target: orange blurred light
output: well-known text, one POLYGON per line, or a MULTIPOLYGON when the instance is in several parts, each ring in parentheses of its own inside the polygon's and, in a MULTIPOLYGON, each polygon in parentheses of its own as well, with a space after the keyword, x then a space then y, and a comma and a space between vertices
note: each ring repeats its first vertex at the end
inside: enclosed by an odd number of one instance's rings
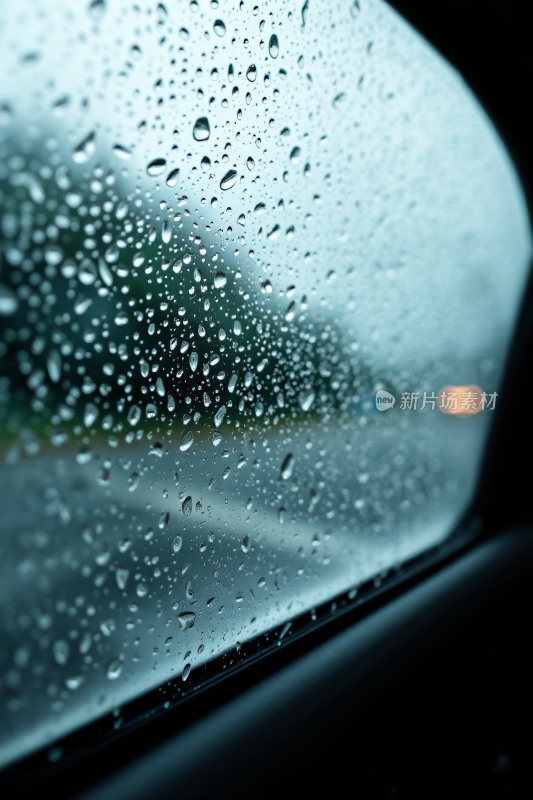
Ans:
POLYGON ((482 400, 483 390, 479 387, 475 385, 463 386, 454 386, 450 385, 442 388, 438 393, 437 406, 443 413, 453 415, 457 417, 464 418, 469 417, 483 410, 482 400))

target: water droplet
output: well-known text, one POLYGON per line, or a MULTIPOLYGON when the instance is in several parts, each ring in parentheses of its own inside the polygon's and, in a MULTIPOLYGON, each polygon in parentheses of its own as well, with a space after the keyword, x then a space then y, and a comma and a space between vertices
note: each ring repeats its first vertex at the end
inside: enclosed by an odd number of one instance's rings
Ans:
POLYGON ((224 176, 220 182, 220 188, 224 191, 229 189, 233 187, 237 180, 237 171, 231 168, 224 176))
POLYGON ((118 567, 115 572, 115 576, 118 588, 121 590, 125 589, 130 574, 128 569, 124 567, 118 567))
POLYGON ((175 409, 175 401, 172 395, 169 394, 167 397, 167 410, 172 413, 175 409))
POLYGON ((132 152, 120 144, 116 144, 113 148, 113 154, 117 157, 122 160, 130 160, 132 156, 132 152))
POLYGON ((294 318, 296 313, 296 305, 295 301, 292 301, 289 305, 285 313, 285 319, 287 322, 291 322, 294 318))
POLYGON ((183 542, 182 538, 180 535, 176 535, 173 540, 172 547, 174 553, 177 553, 181 550, 183 542))
POLYGON ((98 271, 102 280, 105 285, 109 287, 113 284, 113 276, 111 271, 103 259, 100 258, 98 264, 98 271))
POLYGON ((192 498, 189 496, 183 501, 182 506, 182 510, 183 514, 187 516, 191 514, 192 512, 192 498))
POLYGON ((128 323, 128 318, 127 314, 123 311, 119 311, 115 317, 114 320, 115 324, 119 326, 122 326, 128 323))
POLYGON ((222 442, 223 438, 222 434, 216 431, 212 433, 211 440, 212 444, 216 447, 217 446, 222 442))
POLYGON ((81 686, 84 681, 84 675, 74 675, 69 677, 65 680, 65 684, 67 688, 71 691, 75 691, 81 686))
POLYGON ((56 350, 51 350, 48 355, 47 362, 47 367, 48 371, 51 381, 55 383, 59 382, 61 375, 62 362, 60 353, 56 350))
POLYGON ((161 377, 158 377, 156 381, 156 389, 157 393, 160 397, 164 397, 165 395, 165 389, 163 381, 161 377))
POLYGON ((331 105, 335 108, 339 107, 345 100, 346 96, 344 92, 340 92, 342 93, 337 94, 333 100, 331 105))
POLYGON ((132 405, 128 413, 127 417, 128 421, 132 426, 137 425, 141 417, 141 410, 138 405, 132 405))
POLYGON ((280 507, 278 510, 278 520, 280 524, 283 524, 285 520, 286 513, 286 509, 284 507, 280 507))
POLYGON ((304 4, 303 4, 301 13, 302 17, 302 30, 305 28, 309 6, 309 0, 305 0, 304 4))
POLYGON ((224 417, 226 413, 226 406, 224 405, 220 407, 220 408, 215 415, 214 419, 214 423, 216 427, 220 427, 223 421, 224 417))
POLYGON ((17 296, 13 291, 3 284, 0 284, 0 315, 5 317, 13 315, 18 308, 19 302, 17 296))
POLYGON ((206 172, 208 171, 211 165, 211 163, 210 159, 206 156, 204 156, 201 161, 201 166, 203 171, 206 172))
POLYGON ((122 670, 123 662, 118 658, 114 658, 107 666, 106 671, 106 675, 109 680, 116 680, 120 675, 122 670))
POLYGON ((188 41, 189 37, 189 30, 184 27, 183 27, 179 30, 179 34, 183 41, 188 41))
POLYGON ((180 172, 179 168, 174 168, 168 175, 166 181, 167 186, 172 187, 176 185, 178 181, 179 173, 180 172))
POLYGON ((210 406, 212 401, 210 395, 206 392, 204 392, 203 395, 203 402, 205 407, 209 407, 210 406))
POLYGON ((144 252, 140 251, 133 255, 132 261, 132 265, 136 268, 139 268, 144 264, 145 260, 145 256, 144 252))
POLYGON ((251 82, 255 82, 257 77, 257 70, 256 66, 253 64, 248 67, 248 68, 246 72, 246 76, 249 81, 251 82))
POLYGON ((184 666, 182 674, 182 679, 183 681, 187 680, 188 677, 191 671, 191 665, 192 664, 188 663, 184 666))
POLYGON ((237 373, 233 373, 231 377, 230 378, 228 385, 228 392, 233 393, 237 383, 238 377, 237 373))
POLYGON ((214 284, 215 288, 220 289, 226 286, 227 280, 225 273, 221 272, 219 272, 215 274, 214 280, 214 284))
POLYGON ((301 152, 301 148, 297 146, 295 146, 292 150, 290 154, 290 160, 293 165, 297 165, 299 163, 301 152))
POLYGON ((75 299, 74 306, 74 311, 76 314, 81 316, 89 308, 93 301, 89 298, 85 298, 82 294, 75 299))
POLYGON ((163 243, 167 244, 170 242, 172 234, 172 228, 169 222, 165 220, 162 227, 162 237, 163 243))
POLYGON ((85 285, 89 285, 93 284, 96 279, 97 275, 96 265, 89 258, 84 258, 81 262, 78 271, 78 280, 85 285))
POLYGON ((250 548, 250 540, 249 535, 245 535, 243 539, 241 544, 241 548, 244 553, 248 553, 250 548))
POLYGON ((288 454, 284 460, 281 469, 281 478, 284 480, 288 480, 291 476, 293 472, 294 464, 294 458, 292 454, 288 454))
POLYGON ((197 352, 193 351, 190 355, 189 358, 189 362, 190 368, 192 372, 195 372, 198 366, 199 359, 198 356, 197 352))
POLYGON ((190 431, 185 431, 182 435, 180 442, 180 450, 185 451, 189 449, 192 445, 194 440, 193 433, 190 431))
POLYGON ((196 141, 204 141, 209 139, 210 133, 210 129, 209 122, 207 117, 201 117, 196 120, 193 130, 193 136, 196 141))
POLYGON ((53 645, 53 654, 56 661, 59 665, 66 665, 69 655, 69 651, 70 649, 68 643, 64 640, 56 640, 53 645))
POLYGON ((72 156, 72 157, 75 162, 81 164, 86 163, 91 158, 95 151, 95 141, 96 135, 93 130, 74 150, 72 156))
POLYGON ((276 34, 272 34, 269 41, 269 52, 270 56, 274 59, 278 57, 279 51, 279 42, 278 38, 276 34))
POLYGON ((166 160, 162 158, 158 158, 153 160, 148 164, 147 169, 148 176, 155 177, 161 174, 165 171, 167 164, 166 160))
POLYGON ((242 326, 240 321, 236 320, 235 320, 233 325, 233 329, 234 335, 238 336, 241 335, 242 331, 242 326))
POLYGON ((91 403, 89 403, 85 406, 84 415, 84 423, 85 427, 90 428, 94 423, 99 415, 99 411, 97 407, 91 403))
POLYGON ((140 477, 138 473, 134 472, 129 476, 128 481, 128 488, 130 492, 133 492, 138 487, 140 479, 140 477))
POLYGON ((68 435, 66 431, 62 429, 59 429, 54 431, 50 438, 52 443, 55 447, 59 447, 68 441, 68 435))
POLYGON ((149 403, 146 407, 146 415, 147 419, 151 419, 155 417, 157 413, 157 408, 155 404, 149 403))
POLYGON ((219 37, 223 37, 225 35, 226 31, 226 27, 223 21, 219 19, 215 20, 215 21, 213 26, 215 34, 219 37))
POLYGON ((148 588, 146 584, 141 582, 137 585, 136 589, 136 593, 139 598, 141 598, 145 597, 148 593, 148 588))
POLYGON ((307 388, 309 389, 302 390, 299 395, 299 402, 301 407, 303 411, 308 411, 313 403, 315 397, 315 393, 312 388, 307 388))
POLYGON ((186 630, 192 628, 195 623, 196 617, 195 613, 191 612, 184 612, 176 616, 177 618, 182 630, 186 630))

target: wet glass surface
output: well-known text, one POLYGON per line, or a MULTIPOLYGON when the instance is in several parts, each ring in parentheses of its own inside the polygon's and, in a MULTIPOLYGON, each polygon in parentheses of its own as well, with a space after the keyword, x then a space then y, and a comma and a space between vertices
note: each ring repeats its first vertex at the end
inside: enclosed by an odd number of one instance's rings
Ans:
POLYGON ((7 763, 178 675, 191 682, 200 665, 427 549, 447 537, 471 497, 492 409, 433 408, 425 397, 480 387, 494 402, 527 268, 531 242, 523 197, 507 155, 482 111, 456 74, 389 7, 377 2, 328 4, 106 3, 18 2, 0 10, 0 204, 1 208, 0 339, 1 560, 0 759, 7 763), (396 404, 382 412, 375 403, 378 390, 390 393, 396 404))

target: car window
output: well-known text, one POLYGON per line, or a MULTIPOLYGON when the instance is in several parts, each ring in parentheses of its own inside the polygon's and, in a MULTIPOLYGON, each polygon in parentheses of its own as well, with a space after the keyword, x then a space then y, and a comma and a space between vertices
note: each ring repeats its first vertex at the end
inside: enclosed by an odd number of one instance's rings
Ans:
POLYGON ((195 670, 281 624, 289 636, 291 619, 343 593, 353 599, 358 588, 446 539, 469 504, 487 431, 498 404, 499 383, 532 247, 524 201, 512 164, 486 116, 456 73, 405 23, 382 2, 128 2, 17 2, 0 9, 0 201, 1 205, 0 336, 1 559, 0 748, 4 765, 171 679, 194 683, 195 670))

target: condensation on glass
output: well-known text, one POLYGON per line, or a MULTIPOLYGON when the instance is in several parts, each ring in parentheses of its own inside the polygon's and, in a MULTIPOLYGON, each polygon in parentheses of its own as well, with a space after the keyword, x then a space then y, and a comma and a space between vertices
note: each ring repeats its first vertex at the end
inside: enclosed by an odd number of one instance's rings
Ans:
POLYGON ((18 2, 0 9, 1 376, 0 749, 5 764, 175 676, 191 681, 201 664, 426 549, 447 537, 471 496, 491 410, 465 418, 422 407, 422 398, 450 385, 497 390, 531 250, 524 201, 512 167, 490 124, 456 73, 390 9, 380 2, 291 3, 213 2, 18 2), (394 408, 378 413, 374 395, 381 388, 396 396, 394 408), (400 407, 403 392, 421 393, 417 410, 400 407))

